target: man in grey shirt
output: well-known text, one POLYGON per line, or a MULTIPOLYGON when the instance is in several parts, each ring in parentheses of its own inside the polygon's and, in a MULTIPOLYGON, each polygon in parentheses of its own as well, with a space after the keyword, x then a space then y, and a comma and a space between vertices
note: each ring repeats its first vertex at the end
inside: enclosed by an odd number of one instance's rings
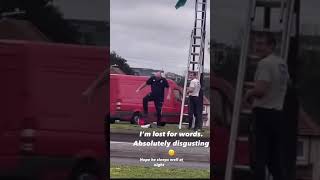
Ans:
POLYGON ((262 59, 258 63, 254 79, 254 87, 252 90, 248 90, 245 96, 245 102, 250 102, 253 100, 252 106, 255 117, 255 148, 254 180, 261 180, 265 179, 265 170, 267 166, 273 176, 274 180, 281 180, 285 179, 285 174, 283 158, 282 154, 284 149, 282 146, 283 142, 283 132, 285 128, 283 110, 283 106, 289 79, 288 69, 285 61, 273 53, 276 46, 276 42, 273 34, 265 32, 257 35, 255 39, 255 46, 257 55, 262 59))

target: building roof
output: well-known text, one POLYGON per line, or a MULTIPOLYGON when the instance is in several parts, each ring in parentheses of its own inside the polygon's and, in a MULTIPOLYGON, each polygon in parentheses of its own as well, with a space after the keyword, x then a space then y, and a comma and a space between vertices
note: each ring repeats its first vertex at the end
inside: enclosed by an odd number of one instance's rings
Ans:
POLYGON ((111 66, 110 69, 110 74, 125 74, 120 68, 111 66))
POLYGON ((0 20, 0 39, 20 40, 24 40, 41 41, 47 42, 50 41, 39 29, 30 22, 25 20, 19 20, 7 18, 3 18, 5 19, 0 20))

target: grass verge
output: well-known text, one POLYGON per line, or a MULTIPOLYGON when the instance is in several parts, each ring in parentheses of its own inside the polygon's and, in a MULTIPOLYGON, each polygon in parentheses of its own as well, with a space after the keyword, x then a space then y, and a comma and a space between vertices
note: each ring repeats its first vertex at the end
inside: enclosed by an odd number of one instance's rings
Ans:
MULTIPOLYGON (((124 122, 120 122, 122 123, 118 123, 110 124, 110 132, 113 133, 138 133, 142 130, 146 132, 150 132, 154 131, 159 132, 167 131, 176 132, 194 132, 191 130, 186 129, 186 127, 182 127, 182 129, 179 129, 177 124, 168 124, 163 127, 157 128, 150 128, 144 129, 137 125, 132 124, 124 122)), ((204 128, 204 132, 200 133, 202 134, 204 138, 206 138, 210 137, 210 129, 208 128, 204 128)))
POLYGON ((151 167, 138 166, 120 165, 111 165, 110 174, 111 179, 116 178, 150 178, 154 179, 169 178, 173 178, 188 179, 192 178, 197 179, 209 179, 210 175, 210 170, 208 169, 197 169, 185 168, 181 168, 151 167))

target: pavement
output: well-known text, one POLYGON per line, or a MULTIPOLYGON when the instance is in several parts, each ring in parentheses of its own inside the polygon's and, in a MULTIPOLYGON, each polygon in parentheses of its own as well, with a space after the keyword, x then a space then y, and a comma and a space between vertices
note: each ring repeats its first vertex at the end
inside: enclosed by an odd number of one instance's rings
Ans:
POLYGON ((113 164, 132 165, 155 166, 177 167, 192 168, 199 168, 210 169, 210 147, 185 147, 177 146, 173 147, 155 146, 133 146, 133 142, 137 140, 146 141, 150 141, 152 140, 157 141, 159 140, 164 141, 166 140, 172 142, 176 140, 192 142, 201 140, 208 143, 209 139, 203 138, 161 138, 153 138, 143 139, 138 137, 131 134, 117 134, 110 133, 110 162, 113 164), (170 157, 168 153, 169 149, 173 149, 176 153, 174 157, 170 157), (175 159, 177 158, 181 161, 163 162, 163 160, 170 159, 175 159), (146 161, 144 160, 152 158, 159 160, 154 162, 146 161))

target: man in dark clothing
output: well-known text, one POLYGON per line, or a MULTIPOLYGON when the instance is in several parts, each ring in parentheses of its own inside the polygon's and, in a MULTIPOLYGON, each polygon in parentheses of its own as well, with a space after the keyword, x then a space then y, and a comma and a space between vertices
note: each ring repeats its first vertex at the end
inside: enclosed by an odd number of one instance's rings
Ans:
MULTIPOLYGON (((146 95, 143 99, 144 118, 148 116, 148 102, 150 101, 154 101, 155 109, 156 107, 157 119, 157 125, 160 126, 162 125, 161 120, 161 116, 162 106, 164 101, 164 97, 165 91, 164 93, 165 88, 168 88, 169 90, 167 97, 167 99, 170 99, 171 89, 169 88, 169 84, 167 80, 166 79, 162 77, 160 72, 158 72, 154 75, 156 76, 152 76, 136 90, 137 93, 142 89, 148 85, 152 86, 151 87, 151 92, 146 95)), ((150 123, 147 118, 145 124, 145 125, 140 127, 146 128, 150 127, 150 123)))

